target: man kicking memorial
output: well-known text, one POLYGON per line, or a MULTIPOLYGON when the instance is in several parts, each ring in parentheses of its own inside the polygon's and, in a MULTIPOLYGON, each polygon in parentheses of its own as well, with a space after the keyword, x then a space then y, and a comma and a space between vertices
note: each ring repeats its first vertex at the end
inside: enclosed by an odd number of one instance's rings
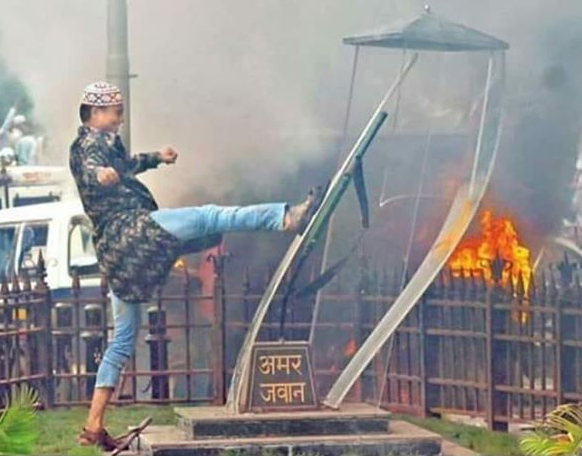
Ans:
POLYGON ((172 266, 181 254, 195 252, 220 243, 221 233, 237 231, 298 231, 305 225, 316 206, 316 196, 312 191, 303 203, 293 206, 286 203, 259 204, 244 207, 208 205, 170 209, 159 209, 149 189, 137 179, 136 175, 163 163, 172 165, 179 155, 172 147, 164 147, 160 151, 130 156, 117 133, 123 121, 123 96, 118 87, 105 82, 98 82, 88 86, 83 92, 79 113, 82 124, 70 149, 70 165, 84 208, 94 227, 94 241, 101 272, 106 278, 109 285, 114 322, 114 335, 100 363, 88 418, 79 438, 81 444, 98 445, 105 450, 118 450, 127 446, 128 435, 112 438, 104 428, 104 415, 125 363, 133 353, 140 324, 140 304, 148 301, 156 289, 163 285, 172 266))

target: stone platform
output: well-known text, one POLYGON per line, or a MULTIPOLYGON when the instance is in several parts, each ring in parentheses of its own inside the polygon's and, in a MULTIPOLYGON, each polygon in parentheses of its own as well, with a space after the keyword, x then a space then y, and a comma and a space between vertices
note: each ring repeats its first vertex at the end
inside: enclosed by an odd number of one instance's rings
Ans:
POLYGON ((269 456, 290 456, 301 453, 322 456, 340 456, 348 453, 370 456, 436 456, 441 454, 441 437, 401 421, 391 421, 389 413, 366 404, 345 405, 340 411, 325 410, 232 415, 224 407, 181 407, 175 409, 178 416, 178 426, 160 426, 152 425, 146 430, 133 450, 144 456, 223 456, 228 453, 238 456, 269 454, 269 456))
POLYGON ((201 407, 179 408, 175 409, 179 417, 179 428, 183 430, 189 439, 203 440, 228 436, 228 438, 281 437, 327 436, 340 435, 361 435, 387 433, 389 429, 390 413, 383 410, 379 410, 365 404, 358 404, 347 407, 341 411, 323 410, 314 411, 278 412, 259 414, 243 414, 235 416, 227 412, 224 408, 208 407, 201 407))

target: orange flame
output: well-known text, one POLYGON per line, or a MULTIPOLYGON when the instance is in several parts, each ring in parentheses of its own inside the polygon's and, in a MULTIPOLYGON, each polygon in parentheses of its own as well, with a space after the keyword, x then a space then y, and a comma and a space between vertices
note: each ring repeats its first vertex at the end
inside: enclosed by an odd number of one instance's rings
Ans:
POLYGON ((357 346, 355 338, 351 338, 347 343, 344 348, 343 353, 344 351, 344 356, 349 357, 353 356, 357 350, 357 346))
MULTIPOLYGON (((480 216, 481 234, 477 237, 470 237, 463 240, 456 249, 448 263, 455 277, 459 277, 462 271, 465 277, 483 277, 488 284, 492 285, 494 281, 493 274, 493 263, 496 259, 501 261, 500 265, 502 270, 500 280, 501 286, 506 286, 511 282, 514 287, 518 286, 520 278, 523 282, 524 293, 528 291, 532 269, 529 249, 519 243, 519 235, 512 220, 507 217, 494 217, 492 210, 484 210, 480 216)), ((513 316, 524 324, 527 319, 527 315, 521 311, 521 316, 513 316)))

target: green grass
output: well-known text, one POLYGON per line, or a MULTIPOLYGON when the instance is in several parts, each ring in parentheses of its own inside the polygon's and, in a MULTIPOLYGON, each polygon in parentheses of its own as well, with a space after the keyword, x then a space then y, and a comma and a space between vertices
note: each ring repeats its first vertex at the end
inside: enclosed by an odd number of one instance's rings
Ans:
MULTIPOLYGON (((80 406, 68 409, 59 409, 39 412, 38 416, 39 420, 40 435, 34 453, 36 455, 98 456, 103 455, 96 447, 82 447, 77 444, 77 437, 84 423, 88 409, 80 406)), ((139 424, 146 416, 152 416, 154 425, 175 424, 175 419, 173 408, 169 406, 127 406, 123 407, 113 407, 107 412, 106 425, 109 432, 113 435, 125 432, 130 425, 139 424)))
POLYGON ((464 447, 476 452, 482 456, 524 456, 520 450, 518 437, 517 436, 501 432, 493 432, 484 428, 462 424, 435 418, 420 419, 407 416, 397 416, 395 418, 404 420, 438 434, 447 440, 452 441, 464 447))
MULTIPOLYGON (((39 423, 40 435, 34 454, 39 455, 101 456, 101 452, 96 448, 79 446, 76 441, 79 432, 83 425, 88 409, 80 406, 68 409, 61 409, 39 412, 39 423)), ((398 415, 393 419, 402 419, 441 435, 445 438, 474 451, 483 456, 523 456, 519 449, 517 437, 509 434, 497 432, 491 432, 486 429, 433 418, 421 419, 398 415)), ((124 432, 129 425, 137 424, 147 416, 152 416, 155 425, 174 424, 176 421, 172 406, 127 406, 111 408, 108 412, 106 421, 108 430, 114 435, 124 432)))

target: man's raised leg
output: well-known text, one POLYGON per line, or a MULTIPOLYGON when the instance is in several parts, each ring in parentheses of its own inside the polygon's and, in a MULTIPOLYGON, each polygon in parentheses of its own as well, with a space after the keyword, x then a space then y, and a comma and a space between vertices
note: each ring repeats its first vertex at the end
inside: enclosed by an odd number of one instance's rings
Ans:
POLYGON ((170 209, 161 209, 151 213, 152 218, 165 229, 180 239, 185 241, 213 234, 237 231, 292 231, 297 230, 317 197, 311 192, 306 201, 293 207, 286 203, 272 203, 243 206, 228 206, 208 205, 170 209))
POLYGON ((212 234, 236 231, 256 231, 260 230, 275 231, 283 230, 287 204, 281 203, 273 203, 240 207, 236 206, 228 206, 208 205, 171 209, 161 209, 151 213, 152 218, 164 228, 180 239, 187 240, 212 234))

